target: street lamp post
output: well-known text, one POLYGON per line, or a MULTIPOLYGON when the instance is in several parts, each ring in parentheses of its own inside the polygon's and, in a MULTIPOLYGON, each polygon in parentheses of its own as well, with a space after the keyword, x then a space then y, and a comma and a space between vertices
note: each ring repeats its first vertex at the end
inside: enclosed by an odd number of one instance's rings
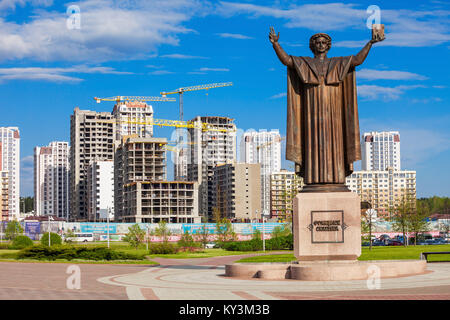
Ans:
POLYGON ((263 231, 263 251, 265 251, 265 215, 263 210, 261 214, 262 215, 262 219, 263 231))
POLYGON ((49 242, 49 248, 51 245, 51 241, 50 226, 50 214, 48 214, 48 226, 49 242))
POLYGON ((146 244, 146 250, 148 251, 149 234, 149 228, 147 223, 146 228, 147 228, 146 232, 147 234, 146 233, 147 237, 146 241, 147 239, 146 244))
POLYGON ((109 249, 110 247, 110 242, 109 227, 109 217, 111 210, 110 206, 109 208, 108 206, 107 215, 107 244, 109 249))

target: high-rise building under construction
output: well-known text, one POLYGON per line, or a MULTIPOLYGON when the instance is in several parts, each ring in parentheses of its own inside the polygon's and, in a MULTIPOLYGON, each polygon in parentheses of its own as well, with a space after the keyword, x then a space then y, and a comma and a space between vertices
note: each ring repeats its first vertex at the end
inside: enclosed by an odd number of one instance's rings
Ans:
POLYGON ((196 181, 199 185, 199 190, 198 194, 199 198, 199 213, 204 217, 212 218, 213 214, 213 206, 214 192, 216 192, 213 187, 213 170, 216 165, 236 161, 236 126, 233 119, 227 117, 211 116, 201 117, 199 116, 191 120, 199 124, 194 128, 188 128, 189 134, 187 168, 188 181, 196 181), (209 129, 207 130, 202 129, 205 123, 209 129))

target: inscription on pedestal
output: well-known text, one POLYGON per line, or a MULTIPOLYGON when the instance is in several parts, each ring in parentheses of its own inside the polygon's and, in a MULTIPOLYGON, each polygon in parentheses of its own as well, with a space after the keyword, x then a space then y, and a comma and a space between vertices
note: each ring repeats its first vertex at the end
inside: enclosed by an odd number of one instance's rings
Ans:
POLYGON ((345 225, 344 220, 344 212, 341 210, 332 210, 328 211, 311 211, 311 224, 307 227, 311 232, 311 243, 344 243, 344 231, 347 226, 345 225))

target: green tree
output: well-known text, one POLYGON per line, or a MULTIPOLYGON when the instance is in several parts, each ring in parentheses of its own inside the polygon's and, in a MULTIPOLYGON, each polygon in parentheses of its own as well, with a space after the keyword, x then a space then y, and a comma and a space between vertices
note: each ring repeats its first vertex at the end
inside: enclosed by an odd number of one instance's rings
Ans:
POLYGON ((11 246, 10 247, 10 248, 17 249, 22 249, 24 248, 33 246, 34 243, 33 242, 30 238, 24 235, 18 235, 13 241, 11 246))
POLYGON ((22 213, 26 213, 30 212, 34 210, 34 197, 20 197, 20 212, 22 213))
MULTIPOLYGON (((62 238, 56 233, 50 233, 50 244, 51 246, 55 245, 59 245, 62 244, 62 238)), ((41 244, 45 246, 49 246, 49 233, 47 232, 45 233, 44 233, 41 239, 41 244)))
POLYGON ((139 245, 144 241, 145 235, 145 230, 141 229, 138 224, 134 224, 128 228, 128 232, 123 239, 124 241, 129 243, 130 245, 136 249, 138 249, 139 245))
POLYGON ((369 241, 369 250, 373 249, 372 248, 372 231, 374 222, 375 210, 373 209, 369 206, 362 209, 361 220, 361 233, 364 234, 369 234, 366 236, 362 236, 362 241, 369 241))
POLYGON ((202 244, 203 248, 206 248, 206 245, 209 241, 209 237, 210 233, 205 223, 203 223, 202 227, 195 237, 197 241, 198 241, 202 244))
MULTIPOLYGON (((398 202, 393 206, 389 208, 393 223, 393 229, 398 232, 401 232, 403 236, 403 239, 407 240, 406 239, 407 230, 409 226, 412 214, 414 214, 415 208, 415 199, 410 195, 405 193, 402 197, 399 202, 398 202)), ((404 246, 407 246, 407 241, 404 241, 404 246)))
POLYGON ((171 233, 167 225, 167 222, 162 220, 162 221, 159 222, 157 227, 155 229, 154 234, 157 236, 162 238, 164 243, 167 243, 168 241, 168 237, 171 236, 171 233))
POLYGON ((75 237, 75 233, 69 228, 65 231, 64 236, 64 242, 69 243, 73 242, 73 240, 71 240, 75 237))
POLYGON ((8 222, 6 229, 5 230, 5 235, 6 239, 10 240, 14 240, 17 236, 22 234, 23 233, 23 229, 19 222, 15 220, 8 222))
POLYGON ((408 224, 408 229, 414 233, 414 245, 416 245, 419 234, 424 232, 429 231, 429 224, 426 220, 430 213, 430 209, 426 203, 417 201, 415 210, 409 215, 408 224))

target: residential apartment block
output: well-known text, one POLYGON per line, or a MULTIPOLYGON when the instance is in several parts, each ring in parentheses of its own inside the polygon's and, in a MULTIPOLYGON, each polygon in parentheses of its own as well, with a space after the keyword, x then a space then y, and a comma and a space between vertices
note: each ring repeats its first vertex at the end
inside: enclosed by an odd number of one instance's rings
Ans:
POLYGON ((261 206, 266 215, 269 215, 270 211, 270 176, 272 172, 277 172, 281 170, 281 137, 278 130, 273 130, 269 131, 265 130, 260 130, 259 132, 253 131, 244 133, 240 146, 240 161, 247 163, 259 163, 261 166, 261 206))
POLYGON ((407 170, 401 171, 397 171, 392 168, 386 170, 372 171, 356 171, 346 178, 346 184, 352 192, 356 192, 361 197, 361 201, 366 201, 370 203, 373 209, 377 210, 378 217, 389 217, 389 208, 393 207, 401 201, 406 196, 416 199, 416 171, 411 171, 407 170))
POLYGON ((219 164, 213 168, 212 191, 213 189, 212 205, 218 212, 221 218, 227 218, 235 222, 250 222, 261 217, 261 181, 260 164, 236 163, 228 163, 226 164, 219 164))
POLYGON ((212 206, 214 193, 215 191, 212 186, 213 172, 214 167, 218 164, 236 161, 236 126, 232 119, 225 117, 212 116, 208 117, 197 117, 191 120, 197 124, 197 128, 188 128, 189 137, 188 146, 187 180, 198 182, 199 186, 199 209, 200 215, 211 219, 213 214, 212 206), (208 126, 208 130, 201 129, 203 125, 208 126))
POLYGON ((270 212, 271 218, 280 221, 292 221, 293 209, 293 199, 302 189, 304 185, 303 179, 295 174, 296 173, 285 170, 279 170, 281 171, 272 173, 270 177, 270 206, 271 210, 270 212))
POLYGON ((8 179, 9 181, 9 176, 7 171, 0 171, 0 221, 8 221, 9 219, 9 184, 8 179))
POLYGON ((113 109, 112 114, 116 121, 116 132, 115 137, 116 141, 120 142, 121 137, 137 134, 140 137, 153 137, 153 125, 150 123, 153 119, 153 110, 152 106, 140 101, 134 101, 132 102, 118 102, 113 109))
POLYGON ((87 192, 88 214, 88 221, 106 221, 108 214, 110 220, 114 220, 114 161, 110 160, 104 161, 94 160, 88 165, 87 176, 87 192))
POLYGON ((88 221, 88 208, 87 195, 88 190, 87 181, 89 164, 93 161, 113 160, 115 147, 114 143, 115 123, 112 113, 106 112, 97 112, 75 108, 71 120, 70 133, 71 131, 70 166, 70 197, 70 219, 80 221, 88 221))
POLYGON ((157 223, 161 221, 165 221, 169 223, 201 223, 201 218, 198 214, 198 184, 194 182, 166 181, 140 181, 130 183, 124 186, 123 204, 123 209, 120 216, 120 222, 147 223, 157 223))
POLYGON ((390 167, 397 171, 401 170, 400 155, 400 135, 398 131, 390 131, 388 132, 371 132, 363 134, 361 144, 362 166, 361 165, 362 170, 373 170, 377 171, 381 170, 383 171, 390 167))
POLYGON ((69 160, 70 148, 68 142, 57 142, 51 142, 47 147, 35 147, 34 152, 34 206, 36 215, 50 215, 68 219, 69 213, 69 160))
POLYGON ((198 213, 198 188, 196 183, 192 182, 166 181, 166 152, 167 138, 141 138, 133 136, 123 138, 117 149, 115 159, 116 221, 123 222, 146 222, 151 223, 163 221, 175 223, 188 222, 201 222, 198 213))
POLYGON ((20 133, 18 127, 0 127, 0 159, 2 171, 8 172, 9 193, 8 198, 8 209, 9 219, 18 219, 20 212, 20 137, 20 133))

